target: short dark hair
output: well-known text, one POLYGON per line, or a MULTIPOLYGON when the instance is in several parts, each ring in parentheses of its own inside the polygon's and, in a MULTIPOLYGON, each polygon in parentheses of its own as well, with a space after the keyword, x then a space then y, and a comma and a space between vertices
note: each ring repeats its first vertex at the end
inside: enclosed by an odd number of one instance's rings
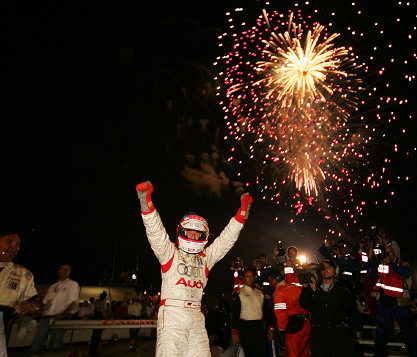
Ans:
POLYGON ((15 227, 9 226, 5 226, 7 227, 0 227, 0 237, 2 237, 11 234, 15 234, 19 236, 20 236, 19 230, 15 227))
POLYGON ((64 262, 64 263, 59 264, 58 269, 63 266, 68 266, 72 271, 72 265, 68 263, 64 262))
POLYGON ((322 261, 321 260, 321 264, 326 263, 333 267, 335 270, 337 266, 336 263, 332 260, 326 259, 322 261))
POLYGON ((258 258, 262 258, 260 257, 266 258, 266 254, 264 253, 259 253, 258 256, 258 258))
POLYGON ((254 269, 253 269, 249 267, 248 267, 244 269, 243 274, 243 275, 247 273, 245 272, 252 272, 254 276, 255 274, 255 273, 254 269))
POLYGON ((278 281, 277 277, 280 275, 278 271, 276 270, 269 270, 267 273, 267 277, 273 279, 277 279, 278 281))

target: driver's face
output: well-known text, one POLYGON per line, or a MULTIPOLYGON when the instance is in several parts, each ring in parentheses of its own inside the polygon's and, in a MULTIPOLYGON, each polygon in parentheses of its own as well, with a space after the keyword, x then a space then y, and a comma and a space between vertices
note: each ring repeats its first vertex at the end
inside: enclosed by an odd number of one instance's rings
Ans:
POLYGON ((198 240, 201 236, 202 233, 198 231, 192 230, 185 230, 185 235, 186 233, 187 238, 194 240, 198 240))

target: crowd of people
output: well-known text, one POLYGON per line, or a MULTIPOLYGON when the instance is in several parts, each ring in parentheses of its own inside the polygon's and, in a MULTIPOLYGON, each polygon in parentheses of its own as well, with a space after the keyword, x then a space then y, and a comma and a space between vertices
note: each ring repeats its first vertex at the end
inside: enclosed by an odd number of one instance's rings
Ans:
POLYGON ((243 347, 246 356, 272 356, 285 345, 287 356, 346 356, 360 356, 358 340, 363 337, 372 337, 364 329, 364 325, 375 324, 375 356, 385 356, 387 352, 387 343, 392 332, 394 319, 398 324, 408 355, 417 356, 416 323, 416 306, 413 299, 412 280, 410 265, 400 258, 400 247, 396 241, 390 241, 384 231, 373 226, 368 232, 362 232, 356 247, 349 246, 344 239, 326 241, 317 249, 322 255, 322 262, 306 264, 298 254, 298 249, 293 245, 284 250, 281 244, 275 249, 270 265, 265 254, 261 253, 246 267, 241 256, 237 256, 231 264, 230 277, 233 282, 233 294, 231 306, 232 316, 231 328, 232 332, 232 342, 243 347), (264 339, 257 338, 254 344, 255 329, 264 339), (256 322, 257 328, 251 325, 249 335, 246 326, 256 322), (270 317, 270 311, 274 312, 274 323, 270 317))
MULTIPOLYGON (((343 239, 326 241, 317 249, 323 256, 322 261, 309 264, 302 259, 296 246, 283 247, 279 242, 269 265, 266 254, 260 253, 247 267, 239 255, 233 260, 230 270, 231 290, 221 295, 214 309, 207 310, 202 300, 210 269, 233 247, 247 218, 253 198, 247 194, 242 195, 240 208, 219 236, 208 248, 209 227, 206 220, 194 213, 186 214, 179 223, 175 243, 171 241, 151 200, 153 185, 148 181, 137 186, 142 216, 150 244, 161 265, 162 284, 160 296, 154 297, 126 294, 123 301, 111 301, 104 290, 97 299, 79 301, 80 286, 70 278, 71 265, 64 263, 57 269, 58 281, 49 287, 45 296, 41 298, 36 290, 31 272, 13 261, 20 248, 20 236, 12 231, 0 232, 0 357, 7 357, 6 338, 13 316, 24 316, 40 321, 30 352, 35 357, 47 341, 52 321, 62 319, 158 319, 156 356, 210 356, 210 345, 217 345, 223 349, 242 348, 246 357, 277 356, 285 345, 286 356, 360 356, 358 340, 364 332, 364 323, 376 322, 375 356, 385 356, 394 319, 398 324, 409 356, 417 356, 416 323, 411 312, 413 306, 411 273, 409 264, 402 260, 400 248, 397 242, 389 240, 385 232, 375 227, 361 236, 357 247, 350 246, 343 239)), ((103 329, 94 329, 89 344, 89 355, 96 355, 103 329)), ((56 347, 62 346, 65 330, 54 330, 51 344, 56 347)), ((129 350, 133 351, 137 348, 138 328, 130 328, 129 350)))

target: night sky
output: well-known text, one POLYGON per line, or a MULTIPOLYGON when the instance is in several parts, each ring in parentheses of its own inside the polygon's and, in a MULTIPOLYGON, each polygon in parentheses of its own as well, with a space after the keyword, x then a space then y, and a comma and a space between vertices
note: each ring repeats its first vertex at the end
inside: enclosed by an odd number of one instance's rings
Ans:
MULTIPOLYGON (((151 1, 89 2, 75 0, 64 2, 10 2, 3 4, 1 14, 2 112, 0 126, 1 159, 0 225, 17 227, 22 236, 22 248, 17 261, 33 270, 37 283, 52 283, 57 265, 63 262, 73 263, 73 277, 83 285, 96 284, 103 269, 111 273, 114 257, 116 276, 123 269, 133 269, 139 254, 139 276, 144 286, 160 286, 159 267, 146 239, 134 186, 144 180, 151 180, 155 188, 153 200, 172 238, 179 218, 192 210, 207 218, 215 237, 239 208, 239 195, 231 183, 224 184, 218 193, 212 186, 192 184, 181 174, 186 166, 199 169, 199 162, 215 152, 218 158, 212 166, 217 173, 222 172, 231 181, 253 182, 257 174, 250 163, 241 177, 237 177, 236 168, 224 159, 229 143, 222 140, 226 130, 214 83, 215 70, 212 64, 219 51, 217 38, 226 28, 225 11, 236 6, 253 8, 254 18, 258 16, 260 7, 256 1, 236 2, 217 1, 201 2, 191 1, 155 2, 151 1)), ((319 215, 309 214, 291 224, 292 212, 286 208, 270 205, 262 200, 259 188, 252 185, 250 192, 256 197, 249 221, 236 246, 212 272, 222 287, 227 286, 225 271, 236 254, 242 254, 248 263, 261 250, 271 257, 278 238, 286 244, 296 244, 313 259, 328 227, 337 228, 337 224, 324 221, 319 215)), ((368 210, 360 223, 343 231, 349 241, 357 239, 360 226, 380 225, 400 244, 405 259, 409 261, 416 257, 415 238, 415 178, 416 164, 415 155, 398 155, 392 166, 394 175, 409 175, 408 183, 394 184, 395 197, 385 206, 368 210)), ((405 116, 415 110, 417 104, 411 103, 407 110, 398 113, 399 119, 388 131, 396 132, 405 126, 409 135, 402 138, 405 147, 415 147, 415 122, 405 116)), ((405 87, 400 82, 392 88, 415 102, 415 84, 405 87)), ((391 11, 390 6, 377 10, 382 18, 391 11)), ((325 1, 317 1, 318 6, 328 10, 325 1)), ((411 50, 409 43, 404 43, 404 51, 411 50)), ((416 16, 414 5, 409 18, 416 16)), ((220 289, 209 283, 209 290, 220 289)), ((364 47, 359 50, 363 55, 368 49, 364 47)))

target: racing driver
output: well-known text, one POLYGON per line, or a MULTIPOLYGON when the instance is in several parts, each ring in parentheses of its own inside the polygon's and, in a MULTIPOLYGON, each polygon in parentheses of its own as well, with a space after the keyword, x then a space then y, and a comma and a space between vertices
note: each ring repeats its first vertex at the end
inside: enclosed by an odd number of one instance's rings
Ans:
POLYGON ((220 235, 209 247, 205 248, 208 241, 209 231, 208 223, 204 218, 193 213, 184 216, 177 227, 177 238, 176 245, 171 241, 151 200, 153 185, 149 181, 140 183, 136 187, 147 236, 153 250, 161 265, 162 284, 160 308, 158 314, 156 357, 210 357, 209 341, 205 327, 204 315, 201 311, 201 302, 203 291, 206 286, 209 272, 215 264, 231 249, 238 237, 249 211, 253 198, 247 193, 241 196, 241 207, 220 235))

